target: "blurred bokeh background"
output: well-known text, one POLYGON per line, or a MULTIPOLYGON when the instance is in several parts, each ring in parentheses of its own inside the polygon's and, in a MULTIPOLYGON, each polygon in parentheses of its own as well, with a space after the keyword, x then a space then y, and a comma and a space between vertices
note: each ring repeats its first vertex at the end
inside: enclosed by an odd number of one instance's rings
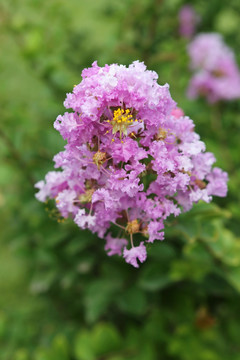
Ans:
MULTIPOLYGON (((209 105, 204 99, 190 101, 186 96, 186 90, 191 76, 187 51, 188 40, 179 34, 179 10, 188 2, 181 0, 50 0, 0 0, 0 101, 1 105, 0 142, 0 360, 218 360, 240 360, 240 298, 240 166, 240 100, 209 105), (72 91, 73 85, 81 82, 81 70, 97 60, 99 65, 116 62, 127 65, 136 59, 144 61, 148 67, 158 73, 160 84, 169 83, 172 97, 194 121, 198 132, 210 151, 214 152, 218 165, 230 174, 228 198, 215 198, 212 204, 198 204, 191 212, 180 216, 166 227, 166 241, 150 246, 148 260, 138 271, 117 257, 109 258, 104 251, 104 242, 88 232, 81 231, 70 221, 58 223, 50 206, 39 203, 35 198, 34 183, 42 179, 53 166, 52 156, 63 148, 64 142, 52 126, 57 115, 64 112, 63 102, 66 92, 72 91)), ((237 61, 240 66, 240 0, 197 0, 190 3, 200 17, 196 32, 217 32, 223 35, 224 40, 235 52, 237 61)))

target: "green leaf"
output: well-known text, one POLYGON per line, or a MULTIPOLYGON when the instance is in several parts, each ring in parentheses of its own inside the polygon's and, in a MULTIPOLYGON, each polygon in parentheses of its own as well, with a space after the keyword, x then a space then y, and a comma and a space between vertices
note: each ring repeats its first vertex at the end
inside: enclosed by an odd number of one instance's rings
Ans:
POLYGON ((121 282, 119 281, 112 282, 107 279, 103 279, 99 280, 93 281, 87 286, 84 301, 86 312, 86 317, 87 321, 91 323, 95 321, 102 315, 106 312, 108 306, 111 302, 115 293, 120 290, 121 286, 121 282))
POLYGON ((54 337, 52 345, 54 353, 59 357, 59 360, 68 360, 69 358, 69 346, 67 338, 63 335, 59 334, 54 337))
POLYGON ((119 294, 118 298, 117 303, 120 309, 124 312, 129 313, 135 315, 140 315, 144 314, 147 309, 147 301, 146 296, 143 291, 142 291, 136 287, 131 287, 133 288, 128 289, 121 294, 119 294))
POLYGON ((101 323, 95 326, 92 333, 92 344, 94 351, 98 356, 106 354, 112 352, 120 350, 122 345, 122 341, 120 336, 118 332, 115 327, 111 324, 107 324, 101 323))
POLYGON ((176 260, 171 264, 170 277, 172 281, 191 280, 197 281, 201 281, 209 271, 209 267, 204 267, 197 263, 192 259, 184 259, 182 260, 176 260))
POLYGON ((239 13, 238 13, 232 9, 226 7, 218 14, 215 20, 215 26, 217 31, 227 34, 231 34, 237 31, 239 26, 240 18, 239 13))
POLYGON ((29 360, 29 352, 25 349, 19 349, 14 355, 14 359, 17 360, 29 360))
POLYGON ((240 293, 240 267, 236 267, 238 268, 231 268, 224 272, 224 276, 235 289, 240 293))
POLYGON ((230 266, 240 266, 240 238, 235 237, 235 235, 229 230, 220 226, 217 222, 215 225, 216 227, 214 237, 204 236, 204 238, 208 238, 206 242, 216 257, 226 264, 230 266))
POLYGON ((146 264, 146 265, 140 275, 138 283, 139 287, 145 290, 152 291, 156 291, 164 288, 170 284, 172 283, 172 281, 169 277, 163 270, 159 264, 151 263, 150 264, 146 264))
POLYGON ((155 241, 155 243, 147 245, 148 256, 155 260, 156 260, 160 263, 159 266, 161 266, 161 264, 168 263, 175 255, 175 250, 173 246, 172 246, 168 243, 164 241, 155 241))
POLYGON ((92 339, 91 334, 89 331, 85 330, 82 330, 77 336, 74 342, 74 356, 75 354, 77 360, 95 360, 96 358, 92 344, 92 339))

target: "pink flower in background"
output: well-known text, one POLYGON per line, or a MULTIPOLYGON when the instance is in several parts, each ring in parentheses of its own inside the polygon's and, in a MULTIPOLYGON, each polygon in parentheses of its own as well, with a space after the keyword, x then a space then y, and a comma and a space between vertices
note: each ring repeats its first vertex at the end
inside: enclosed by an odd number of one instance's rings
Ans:
POLYGON ((186 38, 190 38, 194 35, 196 28, 196 27, 200 20, 200 18, 197 14, 194 9, 191 5, 185 5, 180 9, 179 14, 179 32, 181 36, 186 38))
POLYGON ((231 49, 226 46, 223 41, 221 35, 213 33, 208 33, 204 34, 199 34, 189 45, 188 49, 191 61, 190 65, 194 73, 189 85, 188 92, 189 98, 196 98, 200 96, 206 97, 209 102, 212 103, 222 100, 230 100, 240 98, 240 73, 236 63, 234 54, 231 49))
POLYGON ((182 109, 177 107, 175 108, 171 111, 171 115, 175 117, 175 118, 179 118, 185 115, 184 114, 184 113, 182 109))
POLYGON ((40 181, 35 185, 39 190, 35 197, 44 202, 49 198, 54 199, 60 215, 65 218, 70 217, 82 229, 88 229, 106 240, 105 249, 109 255, 123 255, 126 262, 136 267, 147 259, 146 245, 155 241, 164 239, 164 221, 172 214, 176 216, 192 207, 193 203, 202 200, 208 202, 212 200, 212 195, 225 196, 227 191, 227 174, 218 168, 211 168, 215 160, 214 155, 205 152, 205 146, 194 129, 193 121, 187 117, 171 98, 168 85, 160 86, 157 82, 158 75, 152 71, 148 71, 143 63, 136 61, 128 67, 115 64, 99 67, 95 61, 91 68, 83 70, 81 83, 74 87, 73 92, 67 95, 64 106, 74 110, 56 118, 54 126, 67 141, 65 150, 54 156, 55 166, 61 170, 47 173, 45 181, 40 181), (114 237, 110 231, 119 229, 119 235, 114 237))

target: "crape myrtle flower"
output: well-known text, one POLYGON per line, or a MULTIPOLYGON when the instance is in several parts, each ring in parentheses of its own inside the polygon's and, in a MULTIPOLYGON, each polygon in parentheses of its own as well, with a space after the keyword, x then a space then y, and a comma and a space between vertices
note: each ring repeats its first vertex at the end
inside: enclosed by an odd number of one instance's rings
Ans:
POLYGON ((57 117, 54 126, 66 141, 65 150, 54 156, 55 168, 61 169, 47 173, 45 180, 35 184, 39 191, 36 196, 42 203, 48 199, 55 199, 57 209, 63 218, 71 217, 81 229, 88 229, 100 237, 106 239, 105 249, 109 255, 123 255, 126 262, 138 268, 140 262, 144 262, 147 256, 146 245, 155 241, 164 239, 164 220, 171 215, 177 216, 183 211, 189 210, 193 204, 201 200, 208 202, 212 200, 212 195, 225 196, 227 191, 227 174, 218 168, 211 169, 215 159, 211 153, 205 152, 205 145, 194 131, 193 121, 178 108, 171 97, 168 85, 160 86, 157 82, 158 75, 152 71, 148 71, 143 63, 136 61, 128 67, 115 64, 99 67, 95 61, 92 66, 82 71, 82 81, 74 87, 73 92, 67 95, 64 106, 73 110, 57 117), (119 228, 119 235, 115 238, 110 231, 119 228))
POLYGON ((200 20, 200 18, 197 14, 194 9, 191 5, 185 5, 181 7, 181 8, 178 15, 179 23, 179 33, 182 37, 190 39, 194 34, 196 29, 196 27, 200 20))
POLYGON ((192 79, 191 79, 187 94, 188 94, 189 98, 196 98, 200 96, 206 97, 209 103, 213 103, 222 100, 230 100, 240 98, 240 74, 233 51, 225 45, 220 34, 214 33, 204 33, 196 36, 189 45, 188 50, 191 61, 190 67, 194 72, 192 79))

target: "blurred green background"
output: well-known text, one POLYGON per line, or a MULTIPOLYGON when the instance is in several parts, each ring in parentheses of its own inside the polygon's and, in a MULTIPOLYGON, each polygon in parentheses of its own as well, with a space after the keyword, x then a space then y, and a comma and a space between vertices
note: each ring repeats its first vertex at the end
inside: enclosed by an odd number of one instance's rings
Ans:
MULTIPOLYGON (((190 101, 185 95, 190 76, 186 49, 187 41, 178 35, 178 11, 187 2, 182 0, 71 0, 67 1, 59 0, 0 0, 0 92, 1 112, 0 135, 0 227, 1 231, 0 250, 0 360, 240 360, 240 354, 240 224, 240 160, 240 100, 210 106, 204 100, 190 101), (147 262, 136 270, 117 257, 108 258, 104 250, 104 242, 88 232, 81 231, 70 220, 60 224, 54 218, 53 210, 35 200, 33 184, 41 179, 53 168, 52 156, 63 148, 64 142, 52 126, 57 115, 64 112, 63 102, 66 94, 81 80, 81 71, 96 59, 101 66, 115 62, 127 65, 136 59, 143 60, 149 68, 158 72, 160 84, 169 83, 173 98, 195 122, 197 131, 217 158, 217 165, 228 171, 230 177, 228 198, 215 198, 212 204, 199 204, 190 212, 166 223, 166 241, 149 246, 147 262)), ((201 18, 197 32, 220 32, 229 46, 233 48, 240 66, 240 0, 190 1, 201 18)))

